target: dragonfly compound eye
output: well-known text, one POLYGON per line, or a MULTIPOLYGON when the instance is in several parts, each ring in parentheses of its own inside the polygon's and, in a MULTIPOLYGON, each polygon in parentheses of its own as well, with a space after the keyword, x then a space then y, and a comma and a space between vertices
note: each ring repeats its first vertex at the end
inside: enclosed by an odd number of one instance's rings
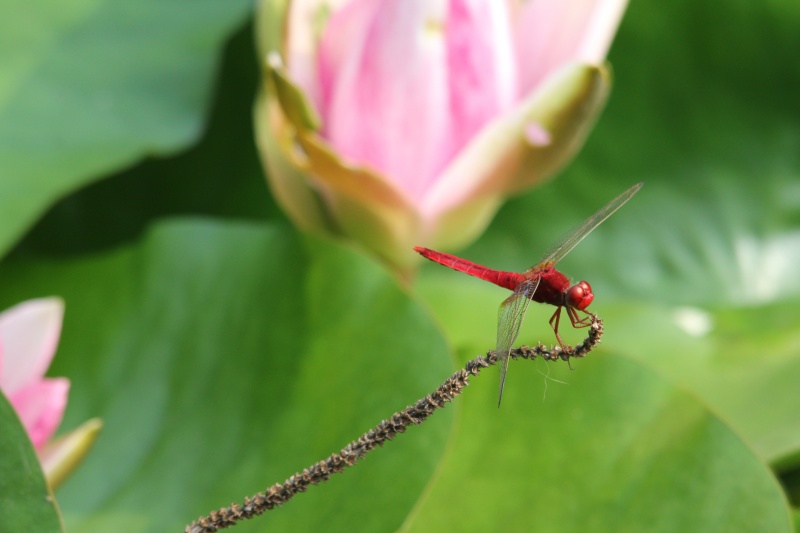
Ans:
POLYGON ((573 286, 567 291, 566 300, 567 305, 582 310, 586 309, 592 301, 594 296, 590 285, 585 281, 581 281, 573 286))

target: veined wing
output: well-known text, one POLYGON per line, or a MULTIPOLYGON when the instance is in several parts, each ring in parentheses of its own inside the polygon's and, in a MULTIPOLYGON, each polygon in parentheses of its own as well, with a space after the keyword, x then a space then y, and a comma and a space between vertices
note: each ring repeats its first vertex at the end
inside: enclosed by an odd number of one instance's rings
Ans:
POLYGON ((612 200, 588 219, 579 227, 570 234, 561 244, 556 246, 540 263, 529 269, 529 272, 536 268, 542 268, 554 265, 570 252, 575 246, 600 224, 610 216, 623 205, 636 193, 641 189, 644 183, 640 182, 630 188, 617 197, 612 200))
POLYGON ((541 278, 537 277, 522 282, 517 286, 512 295, 500 305, 498 319, 497 346, 496 350, 498 361, 498 366, 500 374, 498 408, 501 402, 509 361, 509 352, 518 335, 527 309, 533 295, 538 287, 541 278))

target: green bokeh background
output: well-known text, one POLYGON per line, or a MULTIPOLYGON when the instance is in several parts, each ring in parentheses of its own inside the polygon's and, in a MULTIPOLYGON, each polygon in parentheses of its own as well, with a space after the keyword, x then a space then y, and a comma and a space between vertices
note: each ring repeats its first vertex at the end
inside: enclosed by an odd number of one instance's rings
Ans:
MULTIPOLYGON (((403 287, 375 260, 348 246, 299 235, 270 197, 254 145, 250 111, 259 79, 250 3, 196 1, 190 11, 176 1, 117 3, 99 0, 32 5, 14 0, 2 8, 0 85, 0 310, 37 296, 60 295, 66 302, 65 328, 51 374, 72 379, 63 432, 94 416, 106 424, 86 463, 55 493, 68 532, 178 530, 199 515, 257 492, 339 449, 376 423, 430 391, 466 360, 492 348, 502 290, 427 263, 412 288, 403 287)), ((239 531, 796 531, 800 490, 800 95, 800 5, 789 0, 680 2, 631 3, 609 56, 616 78, 611 100, 583 151, 557 179, 508 202, 483 237, 460 255, 501 269, 527 269, 554 240, 635 181, 646 182, 642 191, 563 260, 562 271, 591 281, 607 332, 599 349, 570 369, 561 363, 512 363, 501 410, 496 409, 494 372, 475 378, 461 399, 365 459, 360 465, 244 526, 239 531)), ((0 454, 0 513, 13 530, 58 531, 59 519, 38 472, 24 467, 32 456, 17 422, 1 405, 0 454)), ((547 310, 533 305, 519 340, 552 342, 547 310)))

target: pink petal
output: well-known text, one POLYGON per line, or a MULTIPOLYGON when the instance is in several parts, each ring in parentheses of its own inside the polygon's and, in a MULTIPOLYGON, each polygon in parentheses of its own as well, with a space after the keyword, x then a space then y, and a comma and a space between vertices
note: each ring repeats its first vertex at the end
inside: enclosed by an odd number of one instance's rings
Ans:
POLYGON ((317 48, 326 17, 340 8, 348 0, 293 0, 289 5, 287 17, 287 28, 285 39, 284 61, 289 71, 292 80, 301 88, 312 103, 319 109, 320 101, 318 73, 317 65, 318 61, 317 48))
POLYGON ((53 435, 61 422, 66 405, 70 382, 65 378, 53 378, 36 381, 9 395, 9 400, 15 409, 35 447, 39 448, 53 435))
POLYGON ((442 164, 442 160, 453 150, 446 137, 448 131, 446 53, 442 30, 444 15, 441 2, 422 3, 417 1, 398 2, 393 0, 354 0, 330 20, 321 45, 320 74, 322 97, 323 134, 337 150, 350 160, 373 167, 395 183, 411 197, 416 197, 442 164))
POLYGON ((598 65, 604 60, 627 4, 627 0, 574 0, 566 1, 542 0, 508 0, 511 10, 512 28, 519 72, 519 94, 528 94, 549 74, 568 62, 577 61, 598 65))
POLYGON ((0 314, 0 343, 3 347, 0 375, 0 388, 10 397, 27 385, 37 381, 44 376, 55 353, 60 334, 64 309, 63 301, 58 298, 42 298, 24 302, 0 314))
POLYGON ((452 131, 455 146, 459 150, 489 121, 510 108, 516 101, 517 72, 514 62, 512 43, 509 38, 510 30, 507 10, 502 2, 473 0, 469 1, 451 1, 446 33, 449 63, 452 131))
POLYGON ((511 105, 515 96, 515 81, 505 6, 495 1, 354 0, 331 18, 320 46, 321 113, 324 121, 324 135, 338 151, 351 160, 371 166, 391 180, 412 199, 420 198, 443 168, 473 134, 491 118, 511 105))
POLYGON ((543 180, 568 160, 580 146, 604 103, 609 87, 608 74, 603 66, 594 66, 583 63, 571 63, 550 76, 511 112, 498 117, 481 130, 441 174, 418 207, 427 227, 432 229, 430 234, 448 230, 436 229, 448 226, 458 228, 459 224, 450 223, 454 216, 461 221, 468 213, 481 212, 474 216, 491 217, 503 198, 543 180))

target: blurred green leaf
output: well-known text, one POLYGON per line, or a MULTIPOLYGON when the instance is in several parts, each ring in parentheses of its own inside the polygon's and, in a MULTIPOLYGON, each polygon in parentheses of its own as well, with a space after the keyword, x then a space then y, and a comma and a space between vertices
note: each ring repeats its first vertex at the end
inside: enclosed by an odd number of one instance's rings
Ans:
POLYGON ((800 466, 800 396, 795 392, 800 379, 800 331, 793 327, 796 319, 796 303, 788 302, 749 309, 734 309, 711 311, 690 307, 643 306, 635 304, 607 306, 603 315, 615 323, 615 330, 610 336, 620 349, 647 362, 674 381, 694 391, 738 430, 766 460, 778 466, 800 466))
POLYGON ((208 215, 254 219, 277 218, 282 217, 269 194, 255 147, 251 115, 258 78, 258 67, 253 48, 253 26, 247 23, 235 34, 226 47, 215 98, 204 135, 193 148, 172 156, 149 158, 130 168, 89 185, 57 202, 32 229, 12 254, 38 253, 72 255, 116 246, 140 236, 154 220, 171 215, 208 215))
POLYGON ((122 2, 94 1, 32 3, 17 1, 5 6, 0 29, 7 55, 0 64, 0 211, 5 219, 0 229, 0 254, 6 251, 49 205, 61 197, 112 170, 123 167, 145 156, 174 152, 197 139, 201 131, 221 43, 251 7, 247 0, 194 2, 189 10, 179 1, 122 2))
POLYGON ((3 531, 21 531, 33 533, 50 533, 63 531, 57 505, 48 487, 38 459, 30 441, 14 410, 4 395, 0 391, 0 470, 0 514, 3 531))
MULTIPOLYGON (((185 220, 161 225, 139 245, 105 255, 68 262, 18 261, 0 271, 1 304, 43 294, 60 294, 67 302, 63 338, 51 372, 72 379, 71 397, 64 425, 66 429, 92 416, 102 416, 106 426, 91 455, 58 494, 70 532, 121 530, 134 532, 176 530, 200 515, 251 495, 330 455, 393 413, 432 391, 453 370, 443 341, 425 313, 405 295, 385 272, 361 257, 318 240, 304 245, 286 228, 185 220)), ((454 413, 449 409, 368 457, 353 469, 239 530, 395 530, 405 518, 439 463, 454 413)))
POLYGON ((644 366, 626 358, 599 353, 577 363, 571 373, 563 363, 545 364, 511 363, 502 410, 493 406, 497 388, 496 380, 481 376, 462 400, 461 434, 445 457, 438 478, 411 518, 408 531, 631 531, 677 532, 682 531, 791 531, 791 521, 785 499, 773 475, 733 431, 689 395, 682 392, 644 366), (543 399, 541 384, 552 380, 543 399))

